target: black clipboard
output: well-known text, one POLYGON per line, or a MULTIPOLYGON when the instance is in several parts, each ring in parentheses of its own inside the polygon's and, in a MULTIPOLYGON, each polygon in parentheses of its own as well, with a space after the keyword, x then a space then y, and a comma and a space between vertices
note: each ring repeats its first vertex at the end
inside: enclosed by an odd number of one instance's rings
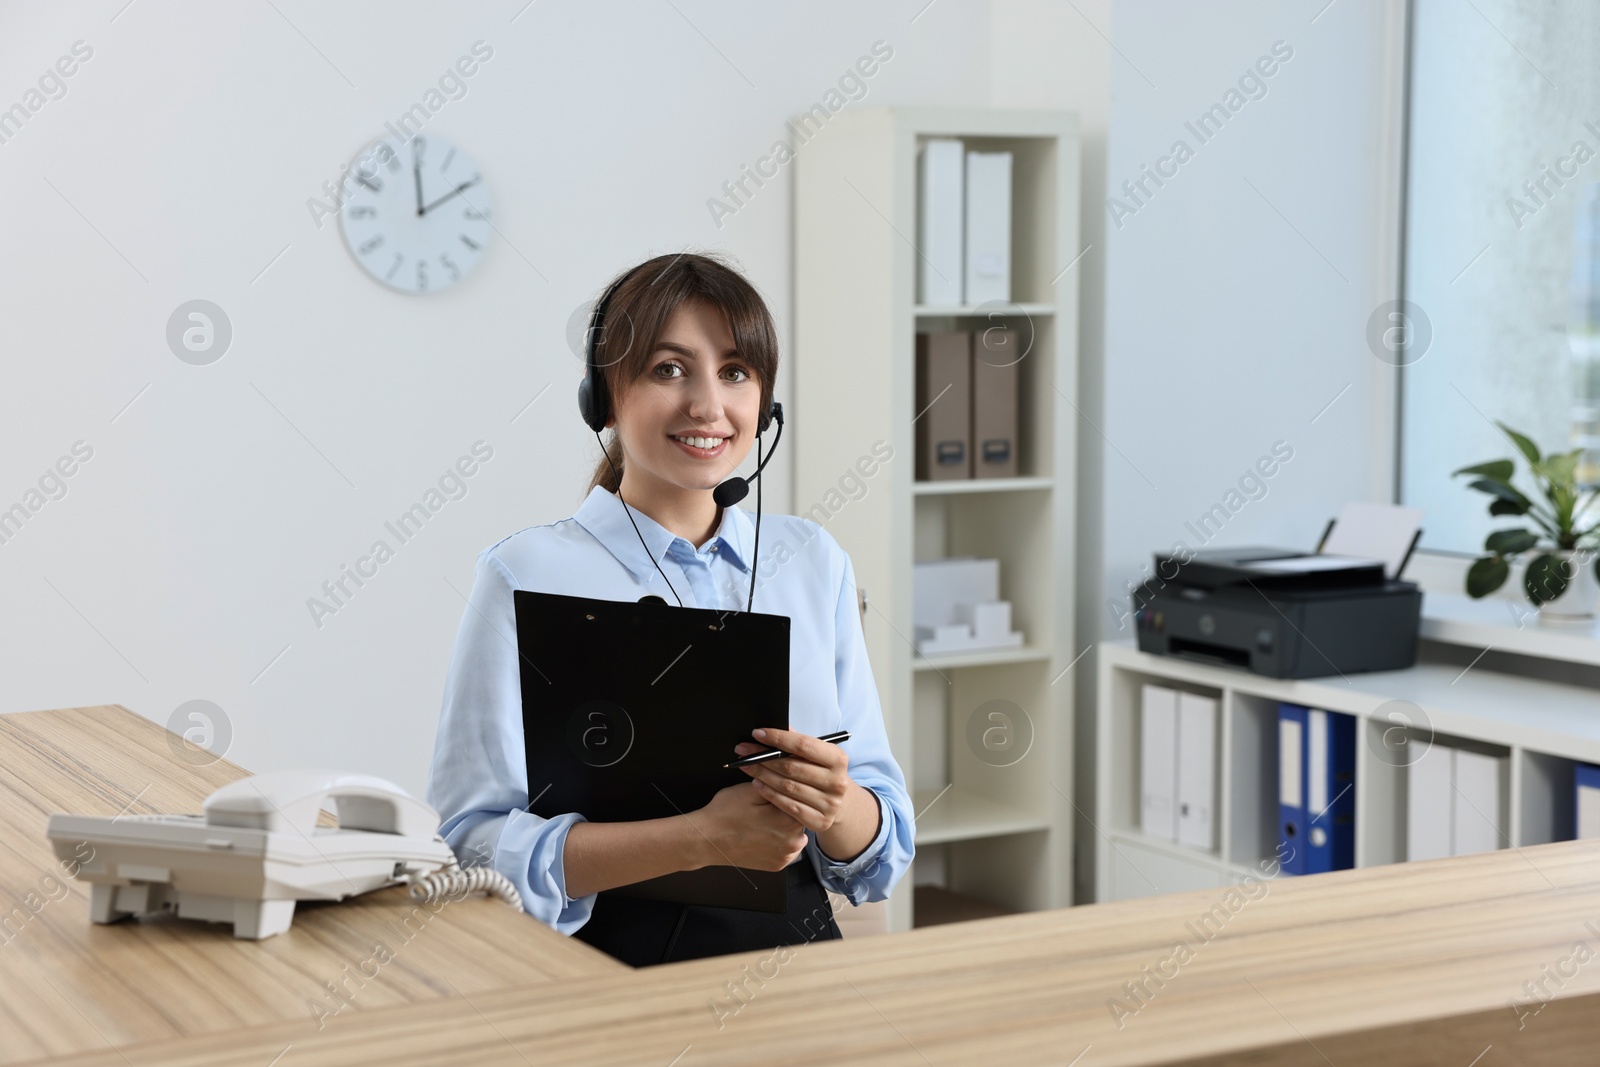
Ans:
MULTIPOLYGON (((656 602, 617 602, 515 589, 514 593, 530 812, 545 818, 576 811, 592 821, 626 821, 675 816, 703 807, 723 787, 751 781, 741 769, 723 767, 754 728, 789 726, 790 617, 781 615, 678 607, 656 602)), ((787 911, 787 875, 723 865, 679 872, 601 893, 779 913, 787 911)))

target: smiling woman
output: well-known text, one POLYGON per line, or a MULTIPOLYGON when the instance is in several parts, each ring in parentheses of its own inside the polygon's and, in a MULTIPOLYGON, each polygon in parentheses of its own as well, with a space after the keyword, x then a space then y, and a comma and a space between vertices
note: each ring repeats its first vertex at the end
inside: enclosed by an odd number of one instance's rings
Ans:
MULTIPOLYGON (((908 869, 914 852, 914 816, 902 772, 891 752, 866 650, 851 560, 837 542, 813 520, 790 515, 765 516, 777 544, 801 546, 763 576, 760 497, 754 523, 738 506, 736 470, 759 444, 769 420, 782 427, 782 408, 772 400, 779 351, 772 317, 758 292, 735 269, 715 257, 687 253, 650 259, 611 283, 593 313, 578 407, 590 431, 612 433, 583 504, 570 519, 520 531, 483 551, 448 676, 427 797, 442 817, 441 833, 460 856, 480 849, 515 886, 534 916, 635 966, 839 938, 827 891, 856 903, 883 900, 908 869), (759 588, 762 612, 789 621, 788 703, 748 739, 732 738, 720 760, 776 748, 787 755, 739 769, 748 779, 690 801, 673 817, 591 823, 582 810, 542 817, 531 810, 541 792, 530 793, 519 650, 504 637, 516 633, 516 590, 621 601, 674 598, 681 607, 729 615, 750 609, 759 588), (718 866, 785 873, 787 912, 675 903, 608 892, 674 873, 718 866), (848 730, 849 742, 829 745, 818 736, 848 730)), ((533 714, 567 714, 534 698, 533 714)))
MULTIPOLYGON (((656 256, 615 280, 602 324, 596 327, 592 345, 606 396, 625 398, 617 407, 633 413, 635 398, 652 413, 665 406, 667 424, 665 436, 702 437, 725 441, 710 449, 696 448, 693 440, 680 451, 697 459, 723 458, 725 462, 706 466, 707 489, 730 474, 747 453, 754 435, 756 413, 772 404, 778 358, 777 336, 764 302, 744 278, 722 261, 707 255, 656 256), (691 379, 714 372, 730 386, 718 389, 729 410, 715 422, 691 417, 685 407, 691 379), (746 423, 742 437, 730 424, 734 416, 746 423), (739 457, 728 463, 729 438, 739 457)), ((637 437, 617 431, 615 410, 606 425, 613 429, 589 484, 630 498, 629 459, 623 440, 637 437)), ((633 460, 636 467, 651 467, 651 450, 643 448, 633 460)), ((639 478, 639 489, 650 492, 649 478, 639 478)))

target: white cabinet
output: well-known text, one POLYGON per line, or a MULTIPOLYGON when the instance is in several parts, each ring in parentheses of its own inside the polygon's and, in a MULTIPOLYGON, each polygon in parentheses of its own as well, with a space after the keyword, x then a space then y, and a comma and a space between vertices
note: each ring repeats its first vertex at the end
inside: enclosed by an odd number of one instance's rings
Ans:
POLYGON ((1293 682, 1141 652, 1124 640, 1099 644, 1097 702, 1092 731, 1095 757, 1093 880, 1097 900, 1122 899, 1234 882, 1248 873, 1262 878, 1278 855, 1278 703, 1285 702, 1356 716, 1355 865, 1361 867, 1406 861, 1408 857, 1537 844, 1574 837, 1574 765, 1600 762, 1600 695, 1595 689, 1438 663, 1422 663, 1410 669, 1293 682), (1218 700, 1216 848, 1205 853, 1142 833, 1140 717, 1142 693, 1151 684, 1218 700), (1475 802, 1457 804, 1418 822, 1409 815, 1411 790, 1424 790, 1442 775, 1432 791, 1461 786, 1475 802), (1442 842, 1422 839, 1442 829, 1442 842))

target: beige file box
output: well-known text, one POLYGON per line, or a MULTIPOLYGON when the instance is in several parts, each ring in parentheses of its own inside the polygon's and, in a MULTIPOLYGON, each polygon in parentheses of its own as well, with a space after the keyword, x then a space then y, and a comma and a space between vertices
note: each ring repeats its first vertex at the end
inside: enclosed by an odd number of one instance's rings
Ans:
POLYGON ((971 414, 972 388, 972 336, 966 331, 918 333, 916 340, 916 479, 925 481, 972 478, 971 414))
POLYGON ((972 434, 973 478, 1017 477, 1018 473, 1017 413, 1018 409, 1018 376, 1021 336, 1014 328, 996 326, 983 329, 973 334, 972 381, 972 434))

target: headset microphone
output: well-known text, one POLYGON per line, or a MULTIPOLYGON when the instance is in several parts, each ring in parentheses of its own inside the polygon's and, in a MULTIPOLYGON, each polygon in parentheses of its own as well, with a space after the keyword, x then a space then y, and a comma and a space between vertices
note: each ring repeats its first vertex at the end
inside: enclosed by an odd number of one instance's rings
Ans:
MULTIPOLYGON (((759 478, 766 463, 770 462, 773 453, 768 453, 765 459, 759 460, 757 469, 748 479, 740 477, 731 478, 719 484, 713 491, 713 498, 720 507, 727 507, 742 501, 749 493, 749 483, 759 478)), ((777 423, 778 428, 773 444, 773 452, 781 439, 784 423, 781 403, 773 402, 771 407, 773 420, 777 423)))

